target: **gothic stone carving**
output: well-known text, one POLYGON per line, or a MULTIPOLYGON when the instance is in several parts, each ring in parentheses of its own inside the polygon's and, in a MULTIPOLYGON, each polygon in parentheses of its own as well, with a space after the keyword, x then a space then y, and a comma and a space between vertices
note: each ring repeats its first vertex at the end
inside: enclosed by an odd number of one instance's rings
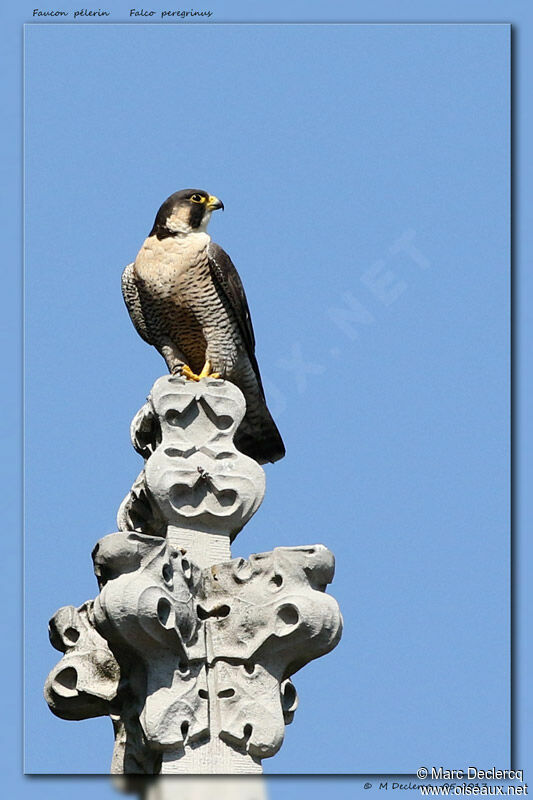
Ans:
POLYGON ((65 653, 61 661, 50 673, 45 684, 45 697, 50 707, 56 715, 66 719, 81 719, 111 714, 111 701, 116 698, 120 677, 120 668, 105 639, 97 632, 91 621, 91 603, 86 603, 77 609, 70 605, 59 609, 50 622, 49 629, 50 641, 56 649, 65 653))
POLYGON ((234 448, 232 438, 245 410, 241 391, 223 381, 208 379, 197 384, 167 375, 157 381, 146 404, 132 422, 132 441, 145 460, 145 468, 119 512, 122 529, 99 540, 92 554, 100 592, 95 600, 79 608, 61 608, 50 622, 50 641, 65 654, 46 681, 45 696, 53 712, 70 720, 109 713, 114 725, 116 741, 112 770, 117 773, 158 773, 166 763, 196 763, 193 755, 203 748, 209 762, 219 758, 221 747, 239 755, 240 762, 221 758, 220 765, 209 763, 203 771, 222 772, 233 762, 236 771, 256 772, 262 759, 275 755, 297 707, 297 694, 290 677, 308 662, 330 651, 341 638, 342 620, 336 601, 324 592, 334 573, 334 556, 322 545, 281 548, 244 558, 216 560, 216 548, 196 560, 179 542, 179 530, 210 536, 203 541, 208 550, 217 533, 233 536, 260 504, 264 490, 264 470, 234 448))
POLYGON ((229 382, 210 378, 197 383, 178 376, 161 377, 155 384, 148 400, 132 421, 131 434, 133 446, 145 459, 144 469, 120 508, 117 521, 119 529, 164 534, 167 526, 225 533, 232 539, 257 510, 263 499, 265 488, 264 471, 256 462, 236 449, 233 443, 233 437, 244 415, 245 408, 240 390, 229 382))

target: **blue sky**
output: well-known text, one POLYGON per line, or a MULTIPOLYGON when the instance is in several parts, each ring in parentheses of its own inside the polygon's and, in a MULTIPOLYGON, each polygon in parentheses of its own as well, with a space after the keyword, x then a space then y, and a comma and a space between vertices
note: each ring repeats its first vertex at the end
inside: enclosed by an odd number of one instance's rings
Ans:
POLYGON ((295 677, 302 702, 282 752, 264 768, 278 772, 414 772, 418 762, 503 761, 510 745, 504 725, 491 730, 484 715, 508 716, 508 412, 509 247, 508 26, 108 26, 72 27, 45 25, 26 29, 26 162, 27 564, 28 664, 27 771, 60 771, 64 762, 48 744, 79 742, 78 771, 107 767, 110 733, 107 719, 73 726, 52 718, 40 699, 43 670, 57 661, 43 635, 48 615, 63 603, 79 604, 95 592, 88 554, 96 540, 114 529, 116 509, 140 467, 127 439, 129 421, 165 364, 135 335, 118 291, 121 266, 133 259, 162 200, 176 188, 203 186, 223 199, 227 210, 211 222, 212 235, 232 254, 249 294, 267 392, 287 445, 287 459, 268 470, 267 500, 234 545, 236 556, 284 545, 324 542, 335 552, 339 567, 333 589, 345 616, 345 632, 339 649, 295 677), (486 709, 473 719, 466 698, 486 709), (35 734, 48 729, 45 749, 35 734))
POLYGON ((508 332, 509 328, 508 179, 508 28, 504 26, 153 27, 38 27, 28 29, 26 43, 26 309, 27 418, 26 771, 105 772, 113 742, 108 719, 69 724, 52 717, 41 698, 42 680, 58 658, 46 640, 46 620, 60 604, 79 604, 96 593, 89 552, 97 539, 114 529, 115 511, 140 467, 128 440, 128 423, 164 365, 158 354, 138 339, 123 307, 118 283, 121 269, 134 256, 162 199, 177 188, 195 184, 221 196, 227 209, 212 222, 211 235, 231 254, 247 287, 269 401, 287 444, 288 458, 268 469, 265 504, 234 544, 235 556, 283 545, 325 542, 337 555, 337 574, 330 591, 341 602, 346 631, 337 650, 296 674, 300 706, 280 754, 264 767, 266 772, 413 772, 421 764, 507 763, 509 740, 508 332))

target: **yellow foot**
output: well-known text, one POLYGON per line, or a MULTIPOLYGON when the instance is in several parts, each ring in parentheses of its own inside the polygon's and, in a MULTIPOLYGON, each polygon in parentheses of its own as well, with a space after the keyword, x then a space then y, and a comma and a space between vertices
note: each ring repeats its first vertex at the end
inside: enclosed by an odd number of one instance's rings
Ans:
POLYGON ((199 377, 200 379, 208 377, 215 378, 220 378, 220 373, 211 372, 211 365, 209 360, 206 361, 202 370, 199 377))
POLYGON ((187 378, 194 381, 198 381, 205 377, 217 378, 221 377, 219 373, 215 373, 210 371, 211 367, 209 360, 207 360, 200 374, 198 375, 192 371, 188 365, 183 365, 181 370, 183 375, 187 378))

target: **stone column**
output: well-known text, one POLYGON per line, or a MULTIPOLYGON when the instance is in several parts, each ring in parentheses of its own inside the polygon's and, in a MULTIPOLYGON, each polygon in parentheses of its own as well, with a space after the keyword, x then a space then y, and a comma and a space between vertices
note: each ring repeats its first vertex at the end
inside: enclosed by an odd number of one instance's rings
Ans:
POLYGON ((142 800, 214 800, 267 800, 267 793, 265 787, 265 779, 261 776, 212 776, 182 776, 159 776, 140 789, 139 796, 142 800))
POLYGON ((173 375, 157 380, 148 399, 131 424, 132 444, 145 461, 143 470, 119 508, 118 531, 102 538, 93 550, 93 563, 100 590, 98 596, 78 609, 62 607, 50 621, 50 642, 65 655, 46 680, 45 695, 52 712, 69 720, 109 714, 116 730, 112 770, 115 774, 208 775, 261 774, 261 760, 277 753, 298 703, 291 675, 311 660, 330 651, 340 640, 342 621, 336 601, 324 591, 333 578, 334 558, 325 546, 282 547, 244 559, 231 559, 230 544, 261 504, 265 489, 264 469, 235 448, 232 439, 244 415, 245 401, 239 389, 229 382, 208 378, 196 383, 173 375))

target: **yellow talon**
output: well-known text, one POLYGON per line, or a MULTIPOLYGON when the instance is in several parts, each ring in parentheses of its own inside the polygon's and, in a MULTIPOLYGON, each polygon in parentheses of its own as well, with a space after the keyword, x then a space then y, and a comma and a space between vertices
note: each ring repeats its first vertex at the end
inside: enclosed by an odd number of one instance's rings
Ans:
POLYGON ((191 380, 195 381, 199 381, 200 377, 193 372, 188 365, 183 365, 181 369, 182 375, 191 380))
POLYGON ((205 378, 210 376, 211 367, 209 359, 208 361, 207 359, 202 370, 199 376, 200 379, 205 378))
POLYGON ((218 379, 221 377, 219 373, 211 372, 211 365, 209 360, 206 360, 203 368, 199 376, 200 379, 208 377, 218 379))
POLYGON ((198 375, 192 371, 188 365, 182 365, 182 375, 189 379, 197 382, 203 378, 211 377, 212 378, 218 379, 221 377, 219 373, 211 373, 211 366, 209 360, 206 360, 203 368, 200 374, 198 375))

